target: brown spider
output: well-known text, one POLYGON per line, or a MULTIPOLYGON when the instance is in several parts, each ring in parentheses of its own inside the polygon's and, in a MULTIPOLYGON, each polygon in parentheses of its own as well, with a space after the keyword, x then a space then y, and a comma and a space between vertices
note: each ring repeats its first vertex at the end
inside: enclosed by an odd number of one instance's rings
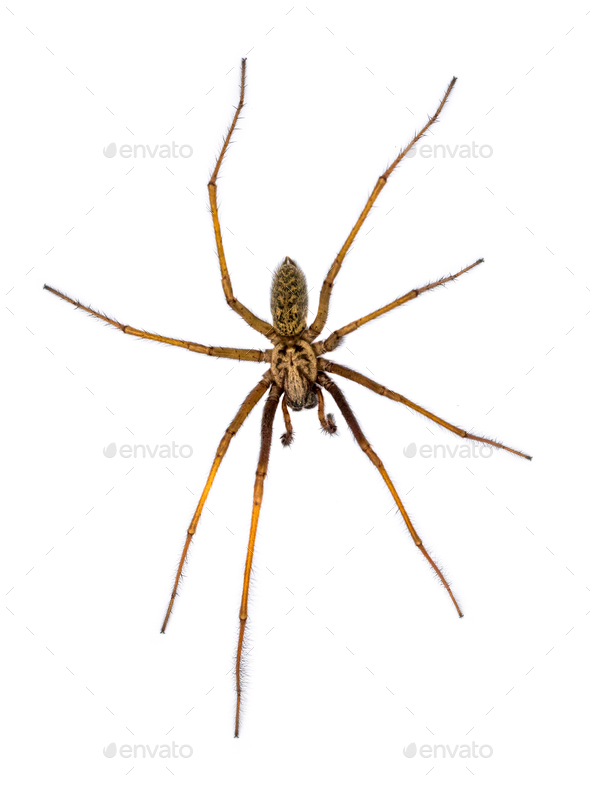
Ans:
POLYGON ((401 395, 355 371, 323 358, 324 354, 336 349, 342 338, 374 319, 434 288, 453 280, 483 262, 479 259, 459 272, 412 291, 364 317, 360 318, 333 332, 324 341, 315 341, 326 325, 332 288, 345 256, 392 172, 416 143, 437 120, 456 82, 456 78, 452 79, 436 112, 379 178, 361 214, 329 270, 322 287, 316 316, 311 326, 307 326, 308 301, 306 278, 297 264, 287 256, 274 273, 271 294, 272 325, 256 316, 234 296, 224 253, 217 203, 217 178, 244 103, 246 62, 243 58, 241 68, 240 99, 208 186, 212 217, 224 293, 229 306, 253 328, 268 338, 274 348, 264 351, 206 346, 145 332, 117 322, 46 285, 45 289, 127 334, 177 346, 202 354, 245 361, 270 363, 270 368, 245 399, 219 444, 208 478, 189 528, 161 632, 165 632, 177 592, 188 550, 214 479, 231 441, 255 406, 270 388, 262 414, 261 445, 255 480, 252 516, 239 617, 240 622, 235 671, 237 697, 235 721, 235 737, 239 734, 241 691, 241 661, 248 610, 249 587, 257 528, 269 458, 274 418, 280 399, 286 430, 280 439, 285 447, 293 441, 293 431, 289 410, 317 409, 322 430, 331 434, 336 431, 334 416, 325 414, 323 388, 331 394, 359 445, 379 471, 394 499, 415 544, 435 571, 448 593, 460 617, 464 616, 446 579, 424 546, 383 464, 367 440, 343 393, 327 372, 346 378, 394 401, 402 403, 459 436, 500 448, 527 459, 532 457, 497 442, 471 434, 449 423, 401 395))

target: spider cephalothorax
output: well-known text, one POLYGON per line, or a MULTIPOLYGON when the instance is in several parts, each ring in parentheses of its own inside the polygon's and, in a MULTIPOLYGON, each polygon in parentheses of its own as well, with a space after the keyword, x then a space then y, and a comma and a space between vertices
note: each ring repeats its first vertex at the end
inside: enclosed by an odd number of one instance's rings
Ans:
POLYGON ((481 263, 482 258, 454 274, 409 292, 377 310, 334 331, 324 341, 316 341, 326 325, 331 294, 334 282, 349 249, 393 170, 437 119, 451 92, 456 80, 451 81, 436 112, 379 178, 361 214, 331 266, 322 286, 317 312, 311 326, 307 327, 308 298, 305 276, 297 264, 286 257, 274 274, 271 296, 272 325, 255 315, 234 296, 226 262, 217 203, 217 177, 244 103, 246 60, 242 60, 240 99, 208 186, 209 197, 224 294, 228 305, 253 328, 272 342, 274 349, 262 350, 205 346, 194 342, 170 338, 136 329, 113 320, 50 287, 45 287, 61 298, 130 335, 185 348, 191 351, 217 357, 271 364, 260 381, 247 396, 226 431, 218 447, 207 481, 188 529, 170 600, 161 631, 165 632, 177 593, 184 563, 214 479, 231 441, 257 403, 268 393, 262 417, 260 454, 255 479, 253 505, 239 618, 240 622, 235 674, 237 697, 235 721, 235 736, 239 730, 242 677, 241 663, 248 608, 249 588, 255 541, 270 451, 274 418, 281 398, 286 431, 280 438, 285 447, 293 441, 293 430, 288 407, 296 411, 317 407, 320 424, 325 433, 335 433, 336 427, 333 416, 325 414, 323 389, 331 394, 358 444, 382 476, 415 544, 441 580, 460 617, 462 612, 444 576, 425 548, 382 462, 367 440, 342 391, 327 372, 343 377, 395 402, 402 403, 459 436, 491 445, 529 459, 528 455, 489 439, 477 436, 449 423, 408 399, 356 371, 320 357, 336 349, 341 339, 376 318, 418 297, 423 293, 452 281, 481 263))
POLYGON ((271 365, 272 375, 275 382, 285 393, 288 405, 295 411, 314 408, 317 404, 317 396, 314 390, 317 377, 317 364, 316 355, 309 342, 302 339, 302 334, 307 326, 308 301, 306 280, 303 272, 294 261, 287 256, 274 273, 271 294, 271 310, 276 337, 276 343, 272 352, 271 365))
POLYGON ((297 412, 303 409, 311 409, 317 406, 317 397, 314 391, 314 387, 317 376, 317 360, 311 344, 299 338, 279 342, 272 351, 271 369, 274 380, 285 393, 289 407, 297 412))

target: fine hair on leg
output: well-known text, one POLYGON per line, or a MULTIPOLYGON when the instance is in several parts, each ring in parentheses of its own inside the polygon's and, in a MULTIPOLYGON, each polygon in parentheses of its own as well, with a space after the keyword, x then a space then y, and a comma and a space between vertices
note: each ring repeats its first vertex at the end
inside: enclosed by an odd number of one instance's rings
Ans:
POLYGON ((209 493, 218 470, 231 441, 243 424, 249 414, 271 385, 270 373, 266 372, 262 379, 247 396, 234 418, 226 430, 217 450, 207 481, 196 510, 188 529, 186 539, 177 570, 170 600, 160 632, 164 634, 169 621, 178 589, 190 544, 194 535, 209 493))
POLYGON ((404 506, 382 462, 370 445, 363 432, 342 391, 330 377, 321 371, 318 375, 318 382, 331 394, 359 445, 379 471, 395 501, 415 544, 433 568, 449 595, 460 617, 464 616, 446 579, 424 546, 406 511, 404 506))
POLYGON ((336 363, 320 358, 318 362, 318 369, 344 377, 376 393, 389 399, 403 404, 426 417, 460 437, 482 443, 492 447, 499 448, 528 460, 532 460, 531 456, 493 440, 475 435, 451 424, 403 396, 391 390, 356 371, 336 363))
POLYGON ((318 399, 318 416, 323 433, 332 435, 337 432, 337 426, 333 414, 325 415, 325 399, 321 387, 316 385, 315 389, 318 399))
POLYGON ((483 258, 480 259, 455 274, 444 277, 423 287, 414 289, 399 298, 364 317, 358 319, 341 328, 334 331, 323 341, 314 343, 314 350, 318 356, 335 349, 339 344, 343 337, 355 331, 359 328, 371 321, 408 302, 415 299, 424 293, 446 284, 457 279, 462 275, 484 262, 483 258))
POLYGON ((240 623, 236 659, 235 675, 236 679, 236 692, 235 737, 239 737, 239 728, 242 688, 242 675, 241 670, 245 629, 248 616, 248 599, 254 549, 259 517, 263 497, 264 483, 267 472, 272 438, 273 424, 281 392, 280 387, 273 383, 263 410, 261 429, 261 444, 255 480, 252 515, 248 547, 245 566, 243 586, 239 617, 240 623))
POLYGON ((246 72, 246 59, 243 57, 241 65, 240 94, 239 102, 236 108, 234 116, 224 141, 214 169, 208 184, 208 192, 216 244, 222 278, 222 285, 227 304, 249 325, 272 341, 275 335, 274 327, 255 315, 234 296, 230 276, 227 266, 220 225, 217 195, 217 180, 220 169, 235 130, 239 117, 244 105, 246 72))
POLYGON ((270 351, 265 351, 250 349, 215 347, 208 346, 189 341, 171 338, 143 331, 121 323, 108 317, 102 313, 82 304, 82 303, 47 285, 43 285, 45 289, 67 302, 84 311, 94 317, 101 320, 128 335, 150 340, 186 349, 190 351, 211 356, 245 361, 262 362, 270 362, 270 351))
POLYGON ((394 161, 379 178, 361 213, 343 246, 337 255, 328 272, 321 289, 317 314, 312 325, 306 333, 306 339, 311 342, 321 333, 325 326, 328 314, 330 298, 335 280, 347 253, 366 219, 378 196, 385 186, 389 177, 398 165, 412 148, 424 135, 433 124, 437 122, 439 116, 456 82, 455 76, 449 84, 443 97, 435 113, 422 128, 398 155, 394 161))
POLYGON ((294 434, 291 417, 288 409, 286 395, 283 393, 281 402, 282 406, 282 410, 286 431, 281 436, 281 442, 284 447, 290 446, 292 443, 294 438, 294 434))

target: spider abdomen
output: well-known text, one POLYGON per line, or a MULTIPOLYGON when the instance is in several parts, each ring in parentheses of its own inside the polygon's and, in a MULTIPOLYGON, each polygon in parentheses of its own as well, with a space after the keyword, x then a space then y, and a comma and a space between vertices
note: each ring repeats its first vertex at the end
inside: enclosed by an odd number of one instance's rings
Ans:
POLYGON ((287 256, 276 270, 274 274, 271 292, 271 310, 274 328, 279 335, 287 337, 297 336, 306 328, 308 308, 307 286, 304 273, 296 263, 287 256))

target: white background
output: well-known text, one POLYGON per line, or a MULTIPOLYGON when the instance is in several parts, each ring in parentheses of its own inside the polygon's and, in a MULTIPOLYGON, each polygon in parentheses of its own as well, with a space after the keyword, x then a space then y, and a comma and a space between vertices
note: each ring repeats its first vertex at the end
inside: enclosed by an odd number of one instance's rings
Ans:
POLYGON ((4 173, 4 463, 2 575, 5 590, 3 688, 5 782, 17 786, 49 779, 64 784, 410 784, 587 783, 589 582, 587 501, 589 276, 587 226, 587 59, 590 17, 586 3, 565 1, 543 11, 537 3, 291 4, 114 3, 14 2, 2 14, 4 173), (271 270, 288 253, 307 274, 313 311, 323 278, 380 173, 436 106, 453 74, 460 79, 428 143, 491 145, 490 157, 405 160, 380 197, 337 279, 328 326, 333 329, 484 255, 487 262, 449 287, 424 296, 354 334, 334 356, 458 424, 532 453, 532 464, 500 451, 489 457, 448 455, 466 444, 415 413, 345 381, 341 384, 370 440, 386 464, 426 545, 447 573, 466 616, 461 619, 409 536, 378 473, 356 446, 341 417, 338 437, 323 437, 314 411, 294 415, 296 443, 285 451, 277 421, 259 531, 250 606, 247 688, 240 739, 233 740, 233 665, 261 412, 260 405, 231 445, 200 524, 173 619, 164 637, 159 632, 183 538, 222 432, 262 371, 261 366, 209 358, 122 335, 41 290, 46 282, 132 326, 204 343, 264 348, 264 340, 229 310, 223 298, 205 187, 237 99, 240 57, 248 55, 248 102, 219 183, 222 223, 235 294, 267 319, 271 270), (191 144, 190 159, 106 159, 101 150, 111 144, 191 144), (191 459, 106 459, 102 449, 111 443, 161 445, 192 446, 191 459), (403 748, 411 744, 492 748, 492 757, 404 757, 403 748), (192 746, 192 758, 124 758, 118 752, 124 744, 163 745, 192 746), (409 444, 449 446, 435 458, 403 456, 409 444), (111 742, 119 748, 112 759, 102 755, 111 742))

